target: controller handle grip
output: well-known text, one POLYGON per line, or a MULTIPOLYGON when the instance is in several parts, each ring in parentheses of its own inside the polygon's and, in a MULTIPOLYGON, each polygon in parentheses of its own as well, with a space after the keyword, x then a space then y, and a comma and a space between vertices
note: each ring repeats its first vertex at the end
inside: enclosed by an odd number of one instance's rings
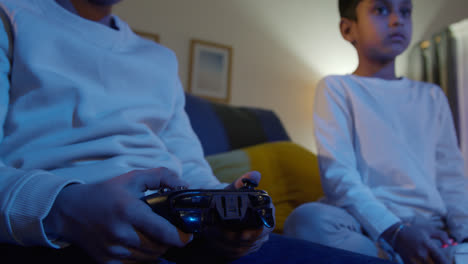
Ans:
POLYGON ((170 216, 168 202, 168 196, 155 193, 156 194, 149 195, 142 198, 142 199, 146 204, 150 206, 153 211, 154 212, 159 215, 163 217, 167 220, 170 221, 170 216))

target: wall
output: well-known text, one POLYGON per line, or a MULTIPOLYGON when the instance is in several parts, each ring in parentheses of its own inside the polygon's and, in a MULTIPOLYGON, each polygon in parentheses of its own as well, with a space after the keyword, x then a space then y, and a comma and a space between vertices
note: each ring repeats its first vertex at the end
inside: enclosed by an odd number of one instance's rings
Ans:
MULTIPOLYGON (((196 38, 231 45, 234 51, 232 77, 231 105, 254 106, 273 109, 281 118, 293 140, 315 152, 312 118, 315 85, 322 77, 329 74, 343 74, 352 72, 356 66, 357 60, 353 48, 341 38, 338 29, 339 16, 337 10, 337 1, 332 0, 139 0, 126 0, 115 6, 115 13, 125 20, 135 29, 160 34, 161 43, 175 51, 179 59, 181 79, 186 88, 188 80, 189 48, 190 38, 196 38)), ((414 27, 413 44, 429 37, 451 23, 468 17, 468 0, 413 0, 414 10, 414 27)), ((408 51, 397 60, 397 73, 405 74, 408 63, 408 51)))

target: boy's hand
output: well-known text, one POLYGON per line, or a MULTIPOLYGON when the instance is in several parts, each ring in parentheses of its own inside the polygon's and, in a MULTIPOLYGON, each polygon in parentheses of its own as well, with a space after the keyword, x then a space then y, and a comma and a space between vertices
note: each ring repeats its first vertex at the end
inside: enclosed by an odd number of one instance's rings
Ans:
MULTIPOLYGON (((203 241, 210 243, 209 247, 213 249, 211 254, 216 254, 224 257, 229 260, 233 260, 259 250, 263 244, 269 239, 269 235, 273 230, 273 228, 262 228, 254 230, 244 230, 240 232, 235 232, 214 227, 212 227, 205 233, 202 235, 207 238, 203 241)), ((238 189, 243 186, 242 179, 247 178, 259 182, 261 178, 260 172, 253 171, 243 175, 227 187, 225 189, 238 189)), ((274 216, 274 207, 272 204, 273 214, 274 216)))
POLYGON ((99 263, 122 263, 128 261, 144 262, 157 260, 171 246, 182 247, 192 240, 192 235, 183 233, 163 218, 156 214, 140 199, 147 190, 157 189, 161 186, 166 187, 173 187, 186 185, 174 175, 164 168, 132 171, 101 183, 91 184, 76 184, 67 186, 59 194, 50 213, 44 221, 44 225, 47 234, 59 237, 82 248, 99 263))
POLYGON ((394 249, 401 257, 405 264, 433 263, 438 264, 451 264, 449 257, 440 246, 449 242, 449 237, 446 232, 428 223, 419 221, 405 227, 397 234, 394 245, 394 249))

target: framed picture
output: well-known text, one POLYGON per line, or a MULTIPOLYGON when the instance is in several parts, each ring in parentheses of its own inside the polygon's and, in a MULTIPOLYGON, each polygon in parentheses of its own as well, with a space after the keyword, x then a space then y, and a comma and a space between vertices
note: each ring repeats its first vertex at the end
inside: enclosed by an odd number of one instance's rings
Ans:
POLYGON ((188 89, 190 93, 217 102, 228 103, 230 99, 231 69, 232 59, 232 47, 215 43, 195 39, 191 40, 190 53, 189 84, 188 89))
POLYGON ((135 30, 133 31, 138 35, 139 35, 144 38, 154 41, 158 43, 160 43, 160 39, 158 34, 151 33, 135 30))

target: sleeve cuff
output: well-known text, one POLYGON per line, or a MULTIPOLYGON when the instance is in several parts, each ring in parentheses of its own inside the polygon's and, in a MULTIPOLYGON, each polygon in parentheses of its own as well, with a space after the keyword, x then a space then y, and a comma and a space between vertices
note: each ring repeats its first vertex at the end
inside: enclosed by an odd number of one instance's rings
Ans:
POLYGON ((368 208, 361 211, 368 212, 370 213, 359 214, 358 220, 369 235, 374 241, 378 241, 382 233, 390 227, 395 224, 402 220, 384 207, 377 206, 373 206, 368 208))
POLYGON ((43 221, 48 214, 59 192, 65 187, 70 184, 79 183, 83 183, 82 181, 70 179, 66 179, 44 171, 33 171, 27 179, 19 186, 14 198, 8 211, 8 220, 10 224, 11 234, 18 244, 26 246, 29 245, 38 245, 56 248, 60 248, 66 245, 62 243, 55 243, 46 236, 43 225, 43 221))

